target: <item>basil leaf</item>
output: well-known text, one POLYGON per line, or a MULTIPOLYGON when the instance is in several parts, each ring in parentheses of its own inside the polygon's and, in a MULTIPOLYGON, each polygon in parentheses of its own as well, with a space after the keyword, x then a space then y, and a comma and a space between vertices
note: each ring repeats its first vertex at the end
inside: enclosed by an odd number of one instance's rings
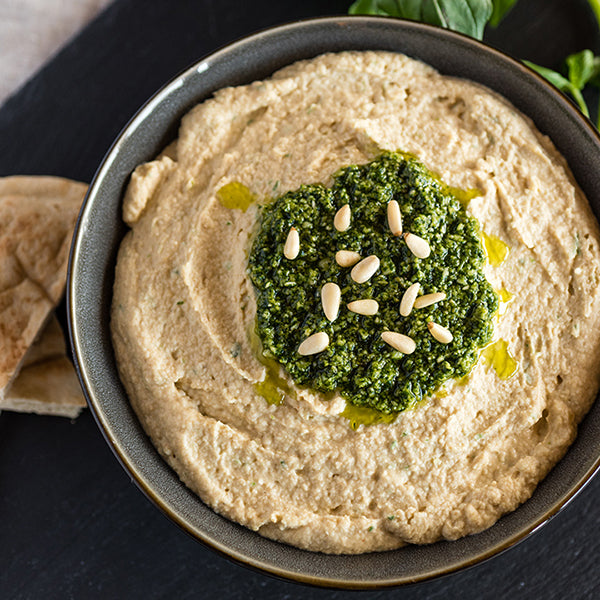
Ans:
POLYGON ((594 55, 591 50, 583 50, 581 52, 567 56, 566 63, 568 70, 568 78, 573 84, 581 90, 589 83, 600 88, 600 57, 594 55))
POLYGON ((584 50, 580 52, 570 55, 566 58, 566 62, 568 70, 568 78, 571 83, 581 91, 585 86, 597 73, 595 69, 594 55, 591 50, 584 50))
POLYGON ((492 4, 491 0, 439 0, 435 1, 423 2, 423 14, 432 13, 433 6, 435 6, 435 13, 441 16, 442 26, 452 30, 460 32, 481 40, 483 36, 485 26, 492 15, 492 4))
POLYGON ((490 21, 490 26, 497 27, 500 22, 506 15, 518 0, 493 0, 493 10, 492 15, 490 21))
POLYGON ((392 3, 397 5, 401 4, 402 5, 401 9, 403 13, 403 18, 414 20, 422 20, 422 7, 424 3, 422 0, 388 0, 387 3, 390 4, 392 3))
POLYGON ((589 117, 589 111, 584 99, 579 88, 574 85, 571 81, 559 73, 551 69, 537 65, 525 60, 523 62, 556 87, 562 92, 570 95, 576 102, 582 113, 587 117, 589 117))
POLYGON ((559 73, 551 69, 537 65, 527 60, 523 60, 524 63, 550 82, 561 91, 566 92, 570 92, 573 87, 569 80, 559 73))
POLYGON ((389 16, 415 20, 457 31, 478 39, 482 39, 485 26, 492 14, 493 7, 492 0, 356 0, 349 8, 349 14, 365 14, 389 16))

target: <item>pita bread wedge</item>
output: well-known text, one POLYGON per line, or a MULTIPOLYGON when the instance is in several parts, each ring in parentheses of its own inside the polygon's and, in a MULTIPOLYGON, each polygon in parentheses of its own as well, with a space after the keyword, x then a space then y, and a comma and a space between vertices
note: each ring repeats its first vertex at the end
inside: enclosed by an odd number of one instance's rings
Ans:
POLYGON ((23 361, 27 351, 63 294, 65 285, 69 250, 74 226, 81 203, 87 188, 84 184, 60 178, 48 177, 17 176, 0 179, 0 401, 4 398, 23 361))
POLYGON ((41 335, 29 349, 23 361, 21 370, 0 403, 0 408, 20 412, 31 412, 44 415, 53 415, 75 418, 86 404, 73 366, 67 357, 64 336, 57 319, 53 314, 41 335))

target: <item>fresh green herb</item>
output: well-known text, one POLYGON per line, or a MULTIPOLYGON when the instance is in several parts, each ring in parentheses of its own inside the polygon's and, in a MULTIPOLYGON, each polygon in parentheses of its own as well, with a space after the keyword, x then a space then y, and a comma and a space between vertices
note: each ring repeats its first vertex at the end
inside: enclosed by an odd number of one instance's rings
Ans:
POLYGON ((389 517, 388 515, 388 520, 394 520, 395 516, 394 515, 390 515, 389 517))
POLYGON ((334 186, 306 185, 285 194, 262 209, 262 222, 249 256, 249 272, 257 294, 257 331, 266 358, 278 360, 296 383, 323 392, 337 391, 353 406, 374 408, 388 415, 405 409, 432 393, 448 379, 466 376, 475 362, 480 347, 488 343, 493 333, 492 318, 498 306, 497 295, 483 274, 485 259, 477 221, 468 215, 455 190, 448 187, 413 157, 399 152, 386 152, 369 164, 345 167, 334 175, 334 186), (399 203, 405 229, 428 240, 432 253, 428 259, 417 259, 402 240, 392 235, 386 222, 387 203, 394 198, 399 203), (349 269, 340 268, 333 257, 341 249, 357 251, 364 257, 375 254, 382 261, 378 272, 361 285, 352 280, 349 269), (408 286, 418 280, 424 294, 442 290, 448 295, 444 301, 412 312, 408 318, 399 315, 399 302, 408 286), (319 291, 326 282, 336 282, 342 290, 342 308, 336 321, 330 322, 323 313, 319 291), (381 333, 386 330, 401 332, 417 341, 415 353, 405 356, 381 341, 381 333), (305 338, 318 331, 325 331, 331 340, 327 349, 317 355, 301 356, 296 349, 305 338), (344 309, 347 302, 361 298, 376 298, 380 311, 374 316, 362 316, 344 309), (282 250, 291 226, 297 227, 301 239, 299 256, 293 260, 285 259, 282 250), (352 208, 352 225, 345 233, 334 230, 333 217, 339 208, 348 203, 352 208), (436 342, 427 329, 427 321, 434 321, 450 329, 455 338, 449 345, 436 342))
POLYGON ((589 110, 581 92, 585 84, 581 85, 577 85, 583 81, 583 73, 586 61, 583 56, 593 55, 590 50, 579 53, 579 59, 575 54, 568 57, 571 61, 570 73, 568 78, 553 70, 533 63, 529 61, 525 60, 523 62, 565 94, 569 94, 574 99, 585 116, 589 116, 589 110), (572 75, 575 79, 570 79, 572 75))
MULTIPOLYGON (((565 61, 566 75, 545 67, 537 65, 528 61, 524 61, 527 65, 541 75, 562 92, 569 95, 574 99, 582 113, 586 116, 590 116, 589 110, 582 93, 588 83, 596 87, 600 87, 600 57, 595 55, 591 50, 586 49, 568 56, 565 61)), ((596 118, 596 126, 600 128, 600 111, 596 118)))
POLYGON ((183 300, 179 300, 181 301, 177 301, 177 305, 179 306, 183 305, 185 301, 183 300))
POLYGON ((430 24, 453 30, 482 40, 485 27, 488 22, 495 27, 518 0, 356 0, 349 8, 349 14, 363 14, 395 17, 424 22, 430 24))
POLYGON ((373 531, 374 527, 372 526, 371 525, 368 529, 368 533, 369 532, 373 531))
POLYGON ((576 232, 574 236, 574 249, 573 247, 574 256, 577 256, 581 254, 581 244, 580 239, 579 232, 576 232))
POLYGON ((566 63, 568 70, 568 76, 569 80, 578 90, 582 90, 588 82, 596 79, 600 70, 600 58, 595 56, 591 50, 584 50, 580 52, 567 56, 566 63))

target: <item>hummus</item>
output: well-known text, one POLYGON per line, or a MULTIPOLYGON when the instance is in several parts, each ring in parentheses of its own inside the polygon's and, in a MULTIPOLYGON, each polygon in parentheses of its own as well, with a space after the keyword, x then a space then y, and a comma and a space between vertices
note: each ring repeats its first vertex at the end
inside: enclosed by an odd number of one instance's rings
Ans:
POLYGON ((430 67, 401 55, 381 52, 352 52, 325 55, 284 68, 268 80, 221 91, 183 117, 179 138, 154 161, 136 168, 126 194, 122 215, 131 229, 122 242, 116 268, 111 328, 120 374, 133 406, 151 440, 182 480, 217 512, 268 537, 311 550, 332 553, 359 553, 456 538, 483 530, 527 499, 574 439, 578 422, 590 407, 599 386, 600 262, 598 225, 564 161, 547 138, 502 98, 474 83, 442 76, 430 67), (466 381, 455 382, 387 423, 358 426, 342 415, 347 403, 341 396, 324 395, 296 386, 284 371, 259 361, 253 334, 257 300, 246 268, 261 209, 258 202, 229 209, 217 193, 230 183, 262 201, 308 183, 332 184, 332 174, 345 165, 368 163, 384 150, 410 152, 451 186, 482 191, 467 206, 483 230, 490 258, 484 273, 504 301, 495 325, 495 343, 484 350, 466 381), (280 404, 267 402, 271 382, 288 391, 280 404))

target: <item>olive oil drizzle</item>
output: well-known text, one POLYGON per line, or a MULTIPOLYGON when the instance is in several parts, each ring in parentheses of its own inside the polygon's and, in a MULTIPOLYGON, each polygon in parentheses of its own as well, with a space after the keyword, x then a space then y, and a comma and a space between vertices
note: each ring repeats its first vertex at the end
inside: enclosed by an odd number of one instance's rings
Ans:
POLYGON ((514 297, 512 293, 507 290, 507 289, 503 287, 497 290, 496 291, 500 298, 501 302, 505 303, 506 304, 510 302, 513 298, 514 297))
POLYGON ((274 405, 281 405, 285 398, 285 393, 278 384, 278 381, 267 374, 264 380, 254 384, 254 390, 259 395, 269 404, 274 405))
POLYGON ((487 257, 490 265, 496 267, 501 265, 506 259, 509 253, 510 249, 508 245, 498 237, 494 235, 482 232, 482 236, 487 257))
POLYGON ((237 181, 233 181, 224 185, 218 190, 216 194, 219 201, 226 209, 236 209, 245 212, 250 206, 256 202, 258 198, 248 188, 248 187, 237 181))
POLYGON ((261 381, 255 383, 253 387, 256 393, 265 399, 268 404, 277 405, 281 405, 286 396, 296 399, 296 393, 291 387, 286 379, 279 374, 279 366, 277 362, 259 354, 259 360, 265 367, 265 378, 261 381))
POLYGON ((515 296, 504 287, 497 289, 494 290, 498 296, 499 300, 497 315, 497 319, 504 315, 508 306, 512 301, 515 296))
POLYGON ((460 202, 462 206, 466 209, 471 201, 471 200, 482 195, 482 192, 476 188, 465 189, 444 185, 444 190, 454 196, 460 202))
POLYGON ((518 370, 518 363, 510 353, 508 349, 508 342, 504 340, 500 339, 483 349, 482 354, 484 360, 488 368, 493 368, 500 379, 505 380, 510 378, 518 370))
POLYGON ((351 403, 347 403, 345 409, 340 414, 340 416, 349 420, 351 429, 356 430, 360 425, 369 426, 384 423, 388 424, 393 422, 396 418, 398 414, 396 412, 388 414, 373 408, 352 405, 351 403))
POLYGON ((265 356, 264 355, 260 338, 255 330, 252 327, 248 332, 251 347, 253 350, 254 355, 265 368, 265 375, 264 379, 253 384, 254 391, 265 400, 268 404, 275 405, 281 405, 284 401, 286 396, 297 398, 296 393, 285 378, 280 375, 280 366, 278 362, 265 356))

